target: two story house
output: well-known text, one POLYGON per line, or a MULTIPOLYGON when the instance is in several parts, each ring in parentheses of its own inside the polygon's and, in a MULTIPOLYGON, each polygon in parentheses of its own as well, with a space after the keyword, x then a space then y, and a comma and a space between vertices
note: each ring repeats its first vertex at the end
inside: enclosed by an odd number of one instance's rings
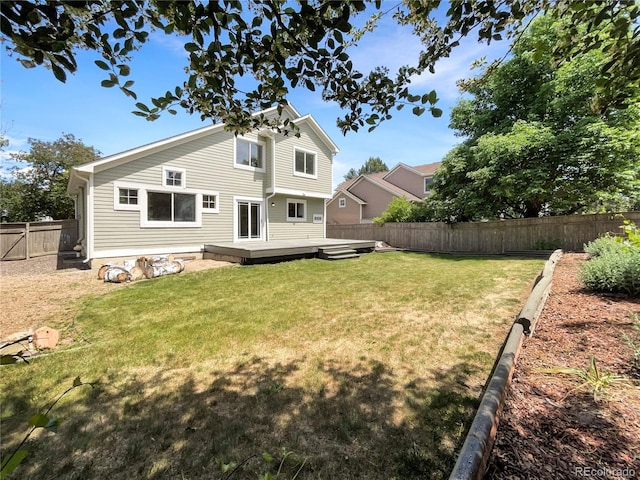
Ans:
POLYGON ((429 187, 435 172, 442 162, 416 166, 410 166, 400 163, 389 171, 363 175, 351 179, 340 184, 327 205, 327 224, 351 224, 370 223, 384 212, 392 200, 397 197, 405 197, 410 201, 421 201, 429 192, 429 187))
MULTIPOLYGON (((202 253, 203 245, 214 242, 237 242, 325 238, 326 202, 332 195, 332 162, 338 148, 311 115, 300 115, 293 106, 286 106, 283 113, 299 128, 299 136, 287 135, 266 129, 240 136, 225 130, 223 124, 215 124, 74 167, 70 173, 68 191, 75 199, 82 253, 94 265, 109 259, 171 253, 175 254, 202 253)), ((274 108, 260 113, 278 115, 274 108)))

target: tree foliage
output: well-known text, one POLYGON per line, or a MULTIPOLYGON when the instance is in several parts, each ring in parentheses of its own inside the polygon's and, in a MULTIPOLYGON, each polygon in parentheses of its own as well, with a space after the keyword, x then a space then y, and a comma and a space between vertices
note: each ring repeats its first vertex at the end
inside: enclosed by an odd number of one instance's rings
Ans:
POLYGON ((175 113, 178 107, 212 121, 223 120, 237 133, 261 126, 291 128, 286 121, 251 115, 270 106, 283 106, 292 88, 321 89, 323 98, 340 106, 346 114, 337 121, 344 133, 368 126, 370 130, 391 117, 393 112, 409 105, 417 116, 427 111, 440 117, 436 91, 425 92, 409 90, 412 78, 425 72, 434 72, 436 62, 458 47, 462 38, 470 35, 485 43, 511 35, 533 16, 550 10, 553 16, 566 18, 569 26, 562 39, 554 45, 553 58, 561 60, 595 48, 609 51, 610 60, 600 66, 604 73, 600 85, 602 105, 615 106, 627 100, 617 86, 621 78, 640 81, 640 29, 637 22, 640 10, 634 0, 601 1, 595 0, 507 0, 500 2, 459 1, 448 4, 445 13, 440 1, 404 0, 390 7, 380 0, 345 0, 328 2, 317 0, 254 0, 250 2, 223 0, 198 2, 125 0, 117 2, 97 0, 45 2, 6 0, 0 3, 1 28, 6 47, 25 67, 46 66, 60 82, 78 69, 76 53, 79 48, 97 52, 96 66, 105 71, 104 87, 115 87, 137 101, 130 65, 131 54, 148 42, 152 33, 179 36, 189 57, 183 84, 164 86, 166 92, 146 103, 137 102, 134 113, 153 121, 163 112, 175 113), (424 47, 415 62, 391 72, 383 66, 361 73, 350 59, 352 50, 365 35, 375 35, 378 21, 389 14, 399 25, 410 26, 424 47), (600 27, 606 23, 609 33, 603 38, 600 27))
POLYGON ((628 109, 618 109, 601 102, 602 66, 611 62, 612 53, 602 49, 579 54, 557 67, 551 54, 556 45, 563 39, 569 26, 566 21, 547 16, 536 19, 515 45, 513 57, 499 66, 486 68, 480 76, 460 83, 461 89, 472 97, 461 101, 452 111, 450 126, 466 139, 446 156, 434 178, 432 195, 426 200, 433 219, 451 221, 557 215, 633 206, 640 197, 640 91, 638 84, 626 79, 617 92, 626 99, 628 109))
POLYGON ((0 182, 0 205, 3 221, 16 222, 33 221, 48 217, 58 220, 74 218, 74 202, 66 193, 70 168, 97 159, 100 153, 93 148, 85 145, 71 134, 64 134, 60 139, 50 142, 29 138, 30 151, 9 155, 13 160, 27 164, 22 168, 15 167, 12 172, 13 180, 0 182))
POLYGON ((384 172, 389 170, 388 166, 378 157, 370 157, 358 170, 351 168, 344 177, 344 181, 349 180, 360 175, 365 175, 378 172, 384 172))

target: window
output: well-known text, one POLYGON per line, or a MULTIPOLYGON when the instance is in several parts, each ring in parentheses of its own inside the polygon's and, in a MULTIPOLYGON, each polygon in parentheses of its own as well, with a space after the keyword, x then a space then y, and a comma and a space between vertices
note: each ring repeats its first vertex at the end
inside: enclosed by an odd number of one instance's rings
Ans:
POLYGON ((433 180, 433 178, 431 177, 426 177, 424 180, 424 192, 427 193, 430 191, 430 185, 432 184, 433 180))
POLYGON ((299 200, 287 199, 287 221, 306 221, 306 200, 299 200))
POLYGON ((295 149, 294 152, 294 174, 300 176, 306 176, 316 178, 316 154, 312 152, 295 149))
POLYGON ((346 206, 346 198, 342 197, 343 198, 339 198, 339 208, 345 208, 346 206))
POLYGON ((235 165, 241 168, 264 170, 264 144, 243 139, 236 139, 236 154, 235 165))
POLYGON ((147 221, 152 222, 158 221, 165 222, 196 222, 196 194, 187 194, 156 192, 147 192, 147 221))
MULTIPOLYGON (((124 211, 137 212, 141 228, 189 228, 202 227, 204 217, 211 218, 210 214, 218 214, 220 203, 219 192, 210 190, 200 190, 157 185, 117 182, 114 186, 114 211, 124 211)), ((183 184, 185 179, 184 172, 181 172, 183 184)))
POLYGON ((118 188, 118 201, 119 205, 138 205, 138 190, 136 189, 118 188))
POLYGON ((214 195, 203 195, 203 201, 202 206, 204 210, 213 210, 217 208, 216 196, 214 195))
POLYGON ((186 187, 185 174, 185 170, 172 167, 163 167, 163 185, 171 187, 186 187))

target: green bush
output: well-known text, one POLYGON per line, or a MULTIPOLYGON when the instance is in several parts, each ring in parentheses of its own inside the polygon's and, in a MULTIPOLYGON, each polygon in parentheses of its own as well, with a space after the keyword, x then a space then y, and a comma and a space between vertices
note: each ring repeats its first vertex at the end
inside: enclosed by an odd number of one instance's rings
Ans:
POLYGON ((590 258, 598 257, 610 253, 616 254, 622 250, 623 246, 616 238, 608 234, 591 242, 590 242, 584 246, 584 251, 588 254, 590 258))
POLYGON ((589 261, 584 264, 579 273, 579 278, 589 290, 617 293, 627 293, 633 295, 640 295, 640 248, 634 247, 627 247, 617 249, 601 250, 597 256, 593 256, 589 261))

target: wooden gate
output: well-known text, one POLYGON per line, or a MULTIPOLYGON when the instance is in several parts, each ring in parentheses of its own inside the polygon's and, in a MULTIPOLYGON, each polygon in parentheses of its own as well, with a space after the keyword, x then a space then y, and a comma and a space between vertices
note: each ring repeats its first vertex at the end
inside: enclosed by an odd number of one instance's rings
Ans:
POLYGON ((78 220, 61 220, 56 221, 17 223, 8 223, 0 224, 0 260, 20 260, 34 257, 71 251, 78 239, 78 220))

